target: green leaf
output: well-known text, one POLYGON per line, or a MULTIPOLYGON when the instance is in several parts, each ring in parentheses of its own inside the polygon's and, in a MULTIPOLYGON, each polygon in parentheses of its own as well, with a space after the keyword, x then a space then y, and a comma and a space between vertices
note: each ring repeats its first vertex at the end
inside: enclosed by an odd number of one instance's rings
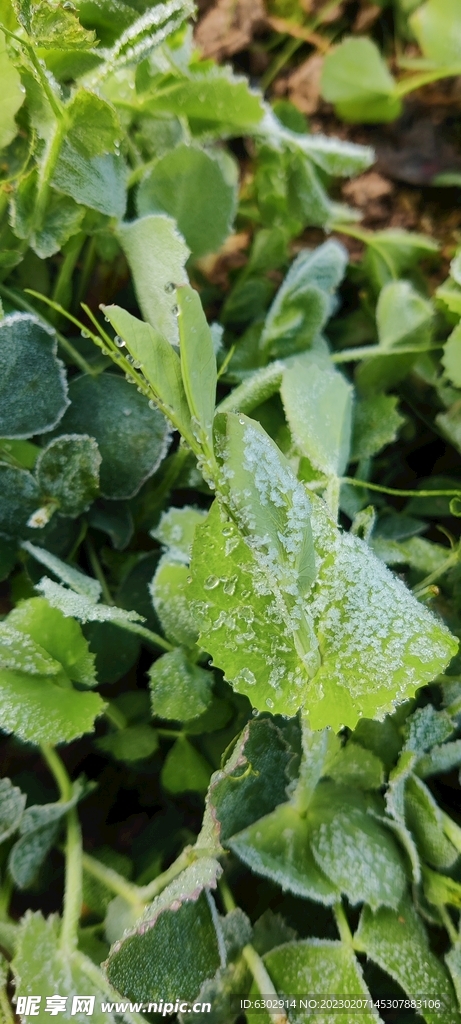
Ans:
MULTIPOLYGON (((55 661, 59 662, 70 679, 85 686, 93 686, 96 682, 94 668, 94 657, 90 652, 87 643, 77 622, 67 618, 58 610, 52 607, 42 598, 36 597, 23 602, 11 611, 7 619, 7 625, 31 638, 47 652, 55 661)), ((44 674, 50 674, 47 670, 44 674)))
POLYGON ((141 364, 142 373, 148 381, 159 404, 188 443, 194 446, 194 435, 192 431, 190 412, 182 379, 180 360, 170 341, 149 324, 144 323, 119 307, 115 306, 103 306, 103 311, 126 346, 133 359, 141 364))
POLYGON ((126 206, 126 166, 121 156, 110 154, 88 158, 82 154, 66 139, 62 146, 53 175, 51 183, 57 191, 71 197, 75 202, 111 217, 123 218, 126 206))
POLYGON ((92 46, 95 41, 95 33, 84 29, 73 12, 60 5, 56 5, 48 0, 41 0, 38 4, 31 5, 30 33, 33 37, 35 44, 46 49, 86 49, 92 46))
POLYGON ((412 537, 404 541, 396 541, 377 536, 371 540, 371 546, 376 555, 390 566, 407 565, 425 575, 435 572, 439 572, 446 563, 448 555, 447 550, 444 546, 435 544, 420 537, 412 537))
POLYGON ((326 56, 323 68, 321 85, 323 98, 334 104, 337 114, 346 121, 368 123, 393 121, 398 117, 401 110, 401 101, 394 95, 395 83, 375 44, 369 38, 348 38, 326 56))
POLYGON ((459 1005, 461 1005, 461 951, 458 947, 454 947, 445 955, 445 961, 449 970, 456 993, 459 1005))
POLYGON ((429 753, 420 757, 415 767, 415 773, 421 778, 427 778, 433 775, 446 773, 461 765, 461 740, 452 741, 454 742, 434 746, 429 753))
POLYGON ((2 695, 2 704, 0 710, 0 726, 6 733, 13 733, 26 742, 37 744, 44 743, 55 745, 64 742, 68 742, 94 729, 94 720, 104 710, 104 703, 97 694, 80 692, 64 686, 60 677, 30 675, 24 672, 8 670, 0 670, 0 691, 2 695))
POLYGON ((450 335, 444 346, 444 350, 441 362, 450 381, 457 387, 461 387, 461 324, 458 324, 450 335))
MULTIPOLYGON (((410 901, 405 899, 397 910, 382 908, 374 913, 366 906, 363 911, 355 938, 361 949, 402 987, 410 998, 421 998, 441 1000, 449 1020, 456 1020, 458 1015, 453 989, 447 973, 437 957, 431 952, 424 927, 410 901)), ((423 1010, 422 1016, 429 1024, 433 1024, 440 1019, 440 1011, 423 1010)))
POLYGON ((433 705, 429 704, 422 708, 417 708, 415 712, 406 719, 404 732, 405 736, 404 750, 415 751, 418 755, 430 749, 437 744, 441 744, 454 733, 454 723, 446 711, 436 711, 433 705))
POLYGON ((363 268, 372 281, 378 292, 386 284, 404 275, 417 264, 419 260, 428 254, 437 252, 439 247, 437 241, 427 236, 414 232, 409 232, 399 228, 386 228, 367 237, 367 249, 364 257, 363 268))
POLYGON ((11 626, 6 620, 0 623, 0 668, 24 671, 34 675, 55 675, 62 670, 60 663, 50 656, 44 648, 32 638, 11 626))
POLYGON ((166 636, 170 641, 189 648, 193 648, 198 638, 198 627, 191 602, 188 581, 190 577, 190 572, 188 566, 171 559, 166 555, 160 560, 154 577, 149 587, 154 607, 166 636))
POLYGON ((2 83, 2 95, 0 103, 0 149, 4 148, 15 138, 18 129, 14 117, 24 101, 25 93, 21 83, 20 75, 14 66, 8 55, 4 33, 0 31, 0 79, 2 83))
POLYGON ((211 700, 212 674, 188 661, 183 651, 179 649, 164 654, 154 662, 149 671, 153 714, 161 718, 185 721, 196 717, 204 712, 211 700))
POLYGON ((339 899, 339 889, 326 876, 315 861, 310 844, 310 825, 306 817, 301 815, 290 803, 284 803, 275 808, 270 814, 260 818, 244 830, 232 836, 227 842, 231 849, 250 869, 258 874, 269 878, 283 889, 295 895, 328 905, 334 904, 339 899))
POLYGON ((120 376, 105 372, 96 378, 85 375, 74 378, 69 385, 70 406, 61 422, 60 429, 67 434, 89 434, 97 443, 101 458, 100 479, 101 495, 113 499, 129 498, 136 494, 142 485, 156 470, 165 456, 170 437, 168 425, 163 415, 156 409, 150 409, 145 399, 120 376))
POLYGON ((172 81, 167 89, 148 101, 148 106, 151 111, 162 110, 187 117, 195 134, 211 132, 240 136, 248 133, 262 120, 263 106, 260 94, 250 89, 246 78, 234 75, 229 67, 207 66, 202 70, 199 66, 195 74, 183 75, 172 81))
POLYGON ((152 537, 157 540, 168 549, 168 557, 184 564, 189 564, 192 553, 192 548, 196 526, 203 523, 206 514, 203 510, 188 506, 180 508, 172 507, 162 514, 158 525, 150 531, 152 537))
POLYGON ((108 977, 121 993, 131 999, 175 1001, 180 990, 183 999, 193 1001, 205 979, 214 976, 222 961, 219 938, 216 930, 217 918, 208 890, 215 887, 222 870, 217 861, 203 857, 179 875, 146 910, 143 918, 112 947, 106 967, 108 977))
POLYGON ((341 892, 345 893, 352 904, 365 902, 375 909, 382 905, 397 908, 406 886, 406 877, 400 852, 389 831, 368 813, 366 801, 360 792, 325 781, 318 786, 308 810, 311 832, 311 848, 318 867, 341 892))
POLYGON ((158 740, 157 733, 147 724, 137 724, 118 730, 99 739, 96 744, 99 749, 113 756, 116 760, 129 763, 140 761, 151 757, 158 748, 158 740))
POLYGON ((73 797, 66 801, 30 806, 25 810, 19 826, 20 837, 11 849, 8 861, 8 867, 15 884, 21 889, 26 889, 33 883, 42 864, 55 843, 59 833, 62 820, 70 809, 74 807, 82 796, 82 787, 78 782, 74 787, 73 797))
POLYGON ((127 224, 120 225, 117 234, 130 266, 140 307, 146 320, 169 341, 176 344, 179 340, 176 310, 175 288, 188 282, 184 267, 190 251, 176 229, 173 219, 162 214, 152 214, 127 224))
POLYGON ((87 435, 67 434, 54 439, 41 453, 36 466, 36 477, 45 502, 56 502, 59 512, 63 515, 75 518, 87 510, 99 492, 99 469, 101 462, 101 456, 95 440, 87 435))
POLYGON ((13 786, 9 778, 2 778, 0 782, 0 843, 2 843, 17 831, 22 817, 26 802, 26 797, 17 786, 13 786))
POLYGON ((189 741, 185 736, 179 736, 167 754, 162 768, 161 777, 162 784, 167 791, 173 794, 182 793, 188 791, 195 791, 202 794, 206 793, 212 770, 211 766, 189 741))
POLYGON ((13 231, 19 238, 28 239, 33 250, 43 260, 55 254, 79 229, 85 212, 84 207, 79 205, 66 195, 61 195, 52 189, 49 194, 42 226, 36 226, 36 207, 38 191, 38 168, 34 168, 30 173, 19 179, 12 198, 11 221, 13 231))
POLYGON ((395 441, 399 430, 405 421, 397 410, 398 401, 397 397, 392 395, 379 394, 369 398, 363 398, 357 401, 354 407, 351 455, 351 461, 359 461, 373 456, 387 445, 395 441))
POLYGON ((67 617, 74 617, 84 623, 89 622, 111 622, 122 626, 127 622, 142 621, 143 617, 134 611, 127 611, 119 607, 94 603, 92 599, 61 586, 44 576, 36 588, 44 595, 51 607, 58 609, 67 617))
POLYGON ((66 114, 70 122, 67 134, 67 139, 76 151, 85 158, 89 159, 116 151, 116 145, 120 142, 122 131, 119 119, 115 110, 112 106, 96 94, 81 87, 74 95, 66 108, 66 114))
MULTIPOLYGON (((303 994, 310 993, 319 996, 333 994, 338 998, 357 997, 370 998, 359 964, 351 948, 344 943, 328 940, 312 939, 296 942, 289 942, 267 953, 264 958, 264 963, 279 995, 289 997, 295 993, 303 994)), ((369 1024, 377 1019, 374 1011, 366 1009, 356 1012, 352 1009, 347 1009, 348 1024, 369 1024)), ((338 1014, 325 1012, 321 1014, 321 1019, 324 1024, 333 1024, 338 1014)), ((308 1020, 312 1014, 302 1010, 292 1019, 300 1024, 302 1020, 308 1020)), ((261 1019, 269 1020, 268 1016, 261 1019)))
POLYGON ((208 152, 196 146, 183 143, 159 158, 142 182, 137 195, 137 209, 140 216, 162 212, 173 217, 191 252, 196 258, 218 250, 231 231, 236 208, 238 176, 237 167, 232 158, 222 150, 208 152))
POLYGON ((63 582, 73 589, 75 592, 84 596, 96 603, 100 598, 102 591, 101 584, 95 579, 87 576, 78 570, 73 566, 63 561, 46 549, 35 545, 28 541, 24 541, 21 546, 27 551, 38 561, 46 567, 63 582))
POLYGON ((423 345, 428 343, 430 339, 430 328, 434 313, 432 303, 418 294, 408 281, 399 281, 387 284, 382 290, 379 297, 376 312, 376 316, 379 339, 379 344, 385 349, 397 349, 401 345, 423 345))
POLYGON ((442 812, 427 786, 418 777, 410 776, 407 781, 405 789, 405 814, 407 825, 415 839, 419 852, 424 859, 438 868, 447 869, 453 865, 458 856, 458 851, 444 834, 442 812))
POLYGON ((276 296, 267 316, 260 343, 264 352, 272 356, 285 356, 297 351, 310 347, 332 313, 334 308, 334 293, 342 279, 347 262, 347 251, 336 241, 328 241, 314 250, 302 250, 292 264, 288 273, 276 296))
POLYGON ((36 317, 26 313, 14 313, 4 318, 0 323, 0 433, 3 437, 22 438, 50 430, 60 421, 68 404, 66 379, 63 364, 56 358, 57 340, 53 329, 44 326, 36 317))
POLYGON ((326 774, 338 783, 364 790, 380 789, 384 782, 384 767, 382 762, 374 753, 361 747, 357 743, 349 742, 340 749, 332 761, 326 774))
POLYGON ((214 352, 212 335, 206 319, 198 293, 189 286, 184 286, 178 289, 177 295, 179 310, 179 325, 181 372, 192 421, 194 431, 207 456, 213 452, 213 423, 215 407, 217 376, 216 358, 214 352))
MULTIPOLYGON (((59 919, 55 914, 46 920, 39 914, 28 911, 21 920, 18 932, 14 959, 12 965, 15 980, 16 994, 25 996, 34 995, 41 997, 41 1006, 36 1016, 37 1024, 47 1024, 51 1015, 45 1010, 47 997, 52 993, 57 993, 66 998, 66 1015, 64 1019, 75 1021, 75 1024, 86 1024, 89 1016, 82 1010, 72 1011, 73 997, 85 995, 95 997, 94 1008, 92 1015, 93 1024, 117 1024, 118 1013, 101 1009, 101 1000, 118 1000, 118 995, 91 961, 80 952, 60 948, 59 919)), ((124 1014, 128 1024, 139 1024, 139 1017, 128 1010, 124 1014)))
POLYGON ((294 440, 299 451, 308 458, 315 468, 328 475, 342 475, 348 463, 351 427, 353 391, 343 376, 329 364, 325 366, 312 360, 298 358, 284 371, 281 391, 286 417, 294 440))
POLYGON ((0 507, 0 530, 11 536, 15 536, 23 532, 30 518, 36 510, 40 503, 40 495, 37 483, 30 472, 0 462, 0 492, 2 496, 0 507))
POLYGON ((428 0, 414 12, 410 19, 410 24, 425 57, 439 65, 451 65, 460 66, 461 35, 461 29, 459 21, 459 10, 456 0, 428 0))
POLYGON ((266 107, 264 121, 257 132, 273 146, 294 153, 301 153, 329 175, 341 177, 348 177, 365 170, 375 161, 374 153, 371 147, 354 144, 348 141, 316 133, 300 133, 291 130, 281 123, 270 108, 266 107))
POLYGON ((461 451, 461 411, 459 407, 459 402, 455 401, 453 405, 446 412, 440 413, 435 417, 435 422, 443 435, 454 447, 457 451, 461 451))

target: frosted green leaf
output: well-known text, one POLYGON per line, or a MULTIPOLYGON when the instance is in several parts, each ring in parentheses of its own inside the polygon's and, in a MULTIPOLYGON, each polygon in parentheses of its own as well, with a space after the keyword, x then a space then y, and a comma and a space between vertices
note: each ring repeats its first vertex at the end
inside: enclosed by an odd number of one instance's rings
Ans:
POLYGON ((283 125, 270 108, 266 106, 264 118, 256 133, 269 141, 272 146, 303 154, 324 171, 333 176, 351 176, 367 169, 374 161, 373 148, 355 144, 345 140, 323 135, 319 133, 302 133, 293 131, 283 125))
POLYGON ((31 806, 26 809, 22 818, 19 829, 20 835, 10 852, 8 860, 8 867, 15 884, 21 889, 26 889, 33 883, 40 868, 57 839, 62 821, 68 811, 76 805, 82 795, 82 787, 78 782, 74 787, 73 796, 67 801, 31 806))
POLYGON ((61 671, 61 664, 50 656, 43 647, 30 637, 9 625, 7 621, 2 621, 0 625, 0 668, 4 668, 21 670, 34 675, 39 675, 43 674, 54 675, 61 671))
POLYGON ((143 616, 134 611, 128 611, 119 607, 100 604, 96 604, 90 599, 83 595, 67 589, 44 576, 36 588, 45 596, 48 602, 52 607, 62 611, 66 617, 74 617, 83 622, 112 622, 118 625, 122 625, 129 622, 143 621, 143 616))
POLYGON ((144 397, 121 376, 105 372, 96 378, 85 375, 74 378, 69 387, 70 406, 62 421, 60 429, 67 434, 91 435, 97 443, 102 460, 100 470, 100 484, 102 496, 112 499, 123 499, 133 497, 144 483, 156 470, 166 454, 170 437, 169 425, 159 410, 150 408, 144 397))
MULTIPOLYGON (((84 207, 66 195, 51 190, 48 196, 45 218, 40 227, 35 227, 35 211, 37 199, 39 174, 37 166, 25 176, 19 179, 12 199, 11 222, 14 233, 21 238, 28 239, 33 250, 41 259, 45 259, 58 252, 71 236, 78 232, 85 213, 84 207)), ((50 134, 45 130, 44 135, 50 134)))
POLYGON ((443 355, 441 360, 448 378, 456 387, 461 387, 461 326, 459 323, 450 335, 445 344, 443 355))
POLYGON ((26 795, 22 793, 20 789, 12 784, 9 778, 4 778, 0 780, 0 843, 2 843, 12 835, 18 829, 26 803, 26 795))
POLYGON ((13 140, 17 133, 17 127, 14 116, 23 103, 25 96, 25 91, 21 85, 20 75, 9 58, 7 51, 4 32, 0 32, 0 79, 2 83, 2 95, 0 103, 0 149, 4 148, 13 140))
POLYGON ((392 121, 399 115, 401 108, 401 100, 394 95, 395 82, 375 44, 369 38, 348 38, 328 54, 324 63, 321 84, 323 98, 334 104, 337 114, 346 121, 371 123, 392 121))
POLYGON ((281 392, 286 416, 294 440, 299 452, 308 457, 314 467, 327 475, 342 475, 348 462, 351 430, 353 390, 342 375, 330 365, 325 367, 312 360, 298 358, 284 371, 281 392))
MULTIPOLYGON (((38 1024, 49 1024, 50 1015, 45 1011, 46 999, 50 994, 58 993, 67 998, 67 1009, 61 1020, 71 1021, 77 1024, 88 1024, 88 1015, 82 1011, 71 1014, 73 996, 89 995, 95 997, 94 1010, 91 1018, 94 1024, 116 1024, 120 1017, 117 1013, 101 1009, 101 1000, 119 1000, 119 994, 113 990, 97 967, 80 952, 60 949, 60 919, 54 915, 45 920, 41 914, 28 911, 20 922, 17 938, 15 955, 12 964, 17 995, 41 995, 41 1006, 35 1019, 38 1024)), ((138 1014, 127 1010, 123 1015, 128 1024, 142 1024, 143 1018, 138 1014)))
POLYGON ((255 873, 271 879, 283 889, 295 895, 328 905, 334 904, 339 898, 339 889, 326 876, 317 865, 310 846, 310 826, 306 817, 299 814, 298 810, 289 803, 278 805, 270 814, 260 818, 246 829, 232 836, 227 842, 233 852, 255 873))
POLYGON ((309 805, 318 783, 323 776, 330 774, 330 769, 334 763, 336 757, 340 751, 340 740, 331 729, 326 728, 320 731, 311 731, 305 719, 302 719, 302 754, 299 771, 299 778, 293 793, 292 801, 300 811, 305 812, 309 805))
POLYGON ((80 594, 95 603, 99 600, 102 591, 101 584, 96 579, 87 576, 71 565, 63 561, 46 549, 33 544, 28 541, 24 541, 21 546, 38 561, 45 566, 64 583, 66 584, 77 593, 80 594))
POLYGON ((411 715, 407 719, 405 723, 405 741, 404 750, 414 751, 419 755, 430 749, 437 744, 441 744, 453 734, 455 726, 447 711, 438 711, 429 703, 424 708, 419 708, 411 715))
MULTIPOLYGON (((125 65, 141 61, 143 57, 148 57, 152 51, 183 25, 185 19, 194 13, 194 8, 191 0, 166 0, 166 2, 156 4, 153 8, 147 9, 134 20, 130 17, 131 24, 121 33, 112 48, 103 52, 109 67, 114 65, 119 69, 125 65)), ((115 8, 118 19, 123 23, 126 18, 125 9, 120 19, 120 7, 115 8)), ((113 12, 110 8, 109 18, 113 12)))
POLYGON ((65 140, 61 149, 51 182, 54 188, 59 192, 70 197, 77 203, 111 217, 123 218, 126 206, 126 164, 121 156, 110 154, 89 158, 82 156, 69 141, 65 140))
POLYGON ((34 45, 49 49, 78 50, 90 48, 95 40, 95 33, 84 29, 74 12, 56 5, 48 0, 40 0, 39 4, 31 5, 30 34, 34 40, 34 45))
POLYGON ((239 136, 252 131, 261 120, 263 115, 263 106, 260 93, 250 89, 246 78, 234 74, 230 68, 213 65, 203 70, 198 66, 197 73, 179 77, 171 82, 168 88, 149 101, 149 109, 166 111, 187 117, 195 134, 219 133, 220 137, 226 134, 239 136))
POLYGON ((423 1010, 422 1016, 430 1024, 442 1021, 447 1024, 458 1020, 455 996, 448 974, 439 960, 430 950, 426 932, 410 900, 404 900, 397 910, 382 908, 374 914, 367 906, 363 910, 355 940, 361 949, 388 974, 397 981, 410 998, 442 999, 446 1012, 423 1010))
POLYGON ((358 461, 373 456, 384 447, 396 440, 398 432, 404 422, 404 418, 397 410, 398 400, 396 396, 379 394, 370 398, 363 398, 357 401, 354 407, 351 455, 350 456, 351 461, 358 461))
POLYGON ((461 949, 454 946, 445 957, 445 961, 449 970, 456 993, 459 1005, 461 1006, 461 949))
POLYGON ((118 237, 129 263, 140 307, 146 320, 169 341, 176 344, 179 338, 175 309, 176 301, 174 288, 187 282, 185 263, 189 255, 189 249, 178 232, 173 219, 163 214, 152 214, 127 224, 121 224, 118 229, 118 237))
POLYGON ((408 778, 405 789, 405 816, 407 825, 414 838, 420 854, 428 862, 438 868, 447 869, 453 865, 458 856, 458 852, 449 839, 445 836, 443 828, 443 815, 431 792, 422 780, 413 775, 408 778))
POLYGON ((457 740, 441 745, 434 746, 428 754, 425 754, 418 759, 415 768, 415 773, 421 778, 427 778, 433 775, 445 773, 461 765, 461 740, 457 740))
POLYGON ((155 213, 164 213, 174 218, 180 231, 193 255, 199 258, 211 252, 216 252, 231 232, 237 199, 238 171, 235 162, 224 150, 206 151, 194 145, 183 143, 159 158, 140 185, 137 197, 137 209, 140 216, 155 213))
POLYGON ((410 18, 410 24, 425 57, 439 65, 454 65, 459 68, 460 64, 461 36, 461 29, 459 19, 459 8, 456 0, 426 0, 410 18))
POLYGON ((336 782, 360 789, 367 790, 379 789, 384 784, 384 768, 381 760, 372 752, 361 747, 356 743, 350 742, 339 750, 326 773, 336 782))
POLYGON ((83 157, 90 158, 114 151, 115 145, 121 139, 122 129, 116 111, 112 106, 95 93, 81 87, 73 96, 71 100, 66 106, 66 110, 69 126, 66 137, 71 144, 83 157))
POLYGON ((382 290, 379 297, 376 312, 379 343, 384 349, 397 349, 401 345, 423 345, 429 343, 431 331, 431 324, 434 313, 432 303, 418 294, 408 281, 398 281, 387 284, 382 290))
POLYGON ((224 944, 215 908, 209 893, 209 888, 214 888, 222 870, 217 861, 204 856, 181 873, 153 902, 146 910, 142 918, 112 948, 105 966, 109 980, 126 998, 149 1001, 175 1001, 180 990, 184 1000, 193 1000, 205 980, 214 976, 218 968, 223 966, 224 944))
POLYGON ((198 638, 198 627, 190 596, 190 588, 188 582, 190 575, 188 566, 164 555, 160 560, 154 577, 149 588, 155 610, 167 638, 173 642, 188 648, 194 647, 198 638))
POLYGON ((414 232, 409 232, 399 228, 388 228, 375 232, 369 237, 363 264, 364 269, 378 291, 388 282, 403 276, 428 254, 438 251, 439 246, 436 240, 425 235, 414 232))
POLYGON ((213 674, 188 661, 184 652, 179 648, 163 655, 154 662, 149 671, 153 714, 161 718, 183 721, 194 718, 203 713, 210 703, 213 674))
POLYGON ((411 537, 407 540, 398 541, 379 536, 371 540, 371 546, 375 554, 389 566, 407 565, 425 575, 441 571, 446 563, 448 556, 448 549, 442 545, 436 544, 421 537, 411 537))
POLYGON ((36 510, 40 503, 40 493, 35 479, 30 472, 5 463, 0 463, 0 491, 2 498, 0 505, 0 530, 10 536, 16 536, 24 531, 30 518, 36 510))
POLYGON ((30 675, 24 672, 9 670, 0 670, 0 692, 1 696, 0 719, 0 726, 6 733, 13 733, 26 742, 36 744, 45 743, 54 745, 64 742, 69 742, 87 732, 93 731, 95 718, 104 710, 104 703, 97 694, 77 691, 65 685, 65 677, 30 675))
POLYGON ((150 531, 152 537, 157 540, 168 549, 168 556, 177 561, 187 565, 190 561, 196 525, 203 524, 206 513, 202 510, 188 506, 180 508, 172 507, 163 513, 157 526, 150 531))
POLYGON ((96 741, 97 748, 113 756, 116 760, 129 763, 140 761, 150 757, 158 748, 158 740, 157 733, 148 724, 135 724, 107 735, 96 741))
POLYGON ((342 279, 347 263, 347 254, 343 246, 334 241, 328 241, 314 250, 302 250, 294 261, 269 310, 261 338, 260 345, 264 352, 273 356, 284 356, 311 346, 315 338, 321 330, 334 309, 334 293, 342 279))
POLYGON ((397 908, 406 886, 406 877, 400 852, 389 831, 368 813, 366 801, 359 791, 323 781, 317 788, 308 810, 312 852, 318 867, 339 890, 346 894, 352 904, 364 902, 375 908, 383 905, 397 908))
POLYGON ((140 362, 142 372, 152 388, 154 394, 165 413, 187 441, 194 445, 194 436, 192 431, 190 412, 182 380, 179 356, 169 341, 149 324, 144 323, 126 311, 117 306, 102 306, 103 311, 120 337, 124 340, 128 351, 135 361, 140 362))
MULTIPOLYGON (((295 993, 302 994, 314 993, 318 995, 331 993, 340 998, 357 997, 371 999, 362 974, 361 967, 354 955, 352 948, 341 942, 328 940, 310 939, 297 942, 289 942, 267 953, 263 960, 278 994, 289 997, 295 993)), ((347 1012, 347 1024, 371 1024, 380 1019, 376 1011, 369 1009, 362 1009, 358 1012, 348 1008, 347 1012)), ((318 1015, 305 1009, 294 1011, 289 1009, 289 1017, 291 1024, 303 1024, 307 1021, 316 1021, 318 1015)), ((337 1024, 338 1013, 322 1012, 319 1019, 324 1024, 337 1024)), ((261 1021, 269 1021, 268 1017, 261 1015, 261 1021)), ((259 1015, 251 1018, 257 1020, 259 1015)))
POLYGON ((36 476, 44 502, 56 502, 60 513, 73 518, 77 517, 87 510, 99 492, 99 472, 101 457, 96 441, 88 435, 66 434, 55 439, 41 452, 36 465, 36 476))
POLYGON ((179 736, 169 751, 162 766, 161 777, 161 783, 166 790, 173 794, 194 791, 204 795, 207 790, 212 770, 211 765, 206 760, 184 736, 179 736))
POLYGON ((21 438, 30 437, 38 433, 51 430, 60 420, 68 406, 66 377, 63 365, 56 357, 57 341, 53 328, 45 327, 35 316, 25 313, 12 313, 0 322, 0 435, 4 437, 21 438))
POLYGON ((179 310, 178 323, 179 327, 181 370, 184 387, 192 419, 194 433, 207 455, 213 451, 213 423, 215 407, 217 376, 216 357, 214 351, 212 335, 203 310, 199 294, 189 286, 183 286, 177 290, 177 299, 179 310))
MULTIPOLYGON (((94 663, 94 656, 90 651, 86 640, 78 623, 66 618, 60 611, 52 607, 42 598, 36 597, 24 601, 11 611, 6 621, 6 625, 23 634, 26 649, 29 637, 63 668, 69 679, 86 686, 93 686, 96 682, 94 663)), ((47 675, 56 673, 56 667, 50 671, 43 669, 41 673, 47 675)))

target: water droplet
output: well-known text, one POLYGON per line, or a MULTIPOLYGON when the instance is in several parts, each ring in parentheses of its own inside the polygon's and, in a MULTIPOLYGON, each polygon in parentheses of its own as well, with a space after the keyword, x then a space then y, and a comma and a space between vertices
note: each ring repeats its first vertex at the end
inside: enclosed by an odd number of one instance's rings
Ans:
POLYGON ((238 578, 236 574, 225 581, 223 587, 224 592, 228 595, 232 596, 235 592, 236 587, 238 580, 238 578))
POLYGON ((149 408, 153 410, 157 409, 157 406, 154 400, 150 399, 148 403, 149 408))
POLYGON ((222 535, 226 537, 231 536, 233 533, 234 529, 232 525, 228 524, 228 525, 224 526, 222 530, 222 535))
POLYGON ((126 381, 130 384, 136 384, 136 382, 133 378, 129 373, 126 373, 125 376, 126 381))
POLYGON ((105 322, 110 323, 110 321, 108 317, 106 315, 104 318, 105 322))
POLYGON ((116 335, 114 339, 115 345, 120 348, 125 347, 125 342, 122 338, 117 335, 116 335))
POLYGON ((179 314, 179 306, 175 304, 172 308, 172 313, 176 316, 180 315, 179 314))
POLYGON ((189 585, 190 584, 194 581, 193 580, 192 576, 188 576, 186 579, 186 581, 189 585))
POLYGON ((142 394, 144 393, 144 389, 142 387, 138 386, 137 389, 138 392, 142 394))
POLYGON ((89 332, 83 329, 82 329, 80 333, 82 338, 88 339, 90 336, 89 332))
POLYGON ((215 589, 220 583, 220 579, 214 575, 210 575, 203 583, 204 589, 209 590, 215 589))
POLYGON ((142 364, 141 365, 141 361, 137 360, 134 360, 133 365, 135 369, 140 369, 142 364))
POLYGON ((266 706, 271 709, 274 707, 274 702, 271 698, 267 698, 266 701, 266 706))
POLYGON ((165 284, 164 288, 165 292, 170 294, 175 290, 175 286, 173 282, 168 282, 170 283, 165 284))

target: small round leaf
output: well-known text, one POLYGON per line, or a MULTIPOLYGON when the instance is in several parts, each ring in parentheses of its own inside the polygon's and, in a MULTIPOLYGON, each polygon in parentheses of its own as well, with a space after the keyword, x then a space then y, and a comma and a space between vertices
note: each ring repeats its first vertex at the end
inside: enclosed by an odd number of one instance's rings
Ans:
POLYGON ((38 433, 48 431, 55 427, 63 415, 68 404, 66 378, 63 364, 56 358, 57 342, 54 331, 40 323, 35 316, 24 313, 13 313, 0 323, 0 436, 11 438, 28 438, 38 433))

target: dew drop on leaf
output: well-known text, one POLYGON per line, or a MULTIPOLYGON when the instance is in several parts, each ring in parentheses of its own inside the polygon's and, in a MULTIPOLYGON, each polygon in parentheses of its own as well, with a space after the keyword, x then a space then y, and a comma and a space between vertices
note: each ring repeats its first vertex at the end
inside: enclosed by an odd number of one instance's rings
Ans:
POLYGON ((203 585, 206 590, 213 590, 218 586, 220 582, 219 578, 214 575, 208 576, 203 585))

